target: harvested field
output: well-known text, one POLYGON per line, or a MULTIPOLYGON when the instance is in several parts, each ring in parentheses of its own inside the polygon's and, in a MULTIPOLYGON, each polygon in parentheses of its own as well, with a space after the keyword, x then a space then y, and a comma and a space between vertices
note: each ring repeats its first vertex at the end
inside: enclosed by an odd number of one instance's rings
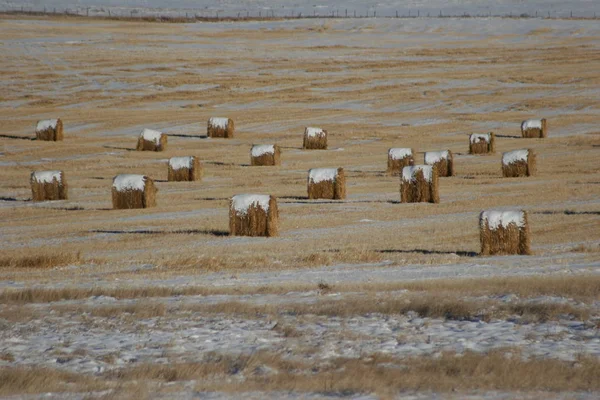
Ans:
POLYGON ((600 169, 596 167, 600 149, 600 30, 597 21, 497 18, 331 19, 172 24, 50 17, 28 18, 0 16, 1 48, 0 233, 0 396, 59 398, 278 398, 394 398, 401 392, 416 397, 597 399, 600 347, 600 169), (388 171, 384 155, 390 148, 416 149, 412 157, 420 163, 425 151, 451 150, 455 175, 439 179, 439 204, 399 202, 399 177, 388 171), (479 214, 483 210, 526 210, 533 255, 480 256, 479 214), (277 237, 229 236, 229 199, 238 193, 267 193, 278 199, 277 237), (112 210, 112 178, 120 174, 142 174, 152 179, 158 192, 154 208, 112 210), (347 194, 343 200, 308 199, 306 175, 311 168, 344 168, 347 194), (32 171, 63 171, 68 180, 68 198, 59 202, 34 202, 29 179, 32 171), (521 149, 535 151, 535 174, 506 179, 501 169, 501 154, 521 149), (190 156, 202 161, 203 179, 174 182, 166 166, 170 158, 190 156), (248 150, 257 143, 276 143, 284 155, 276 168, 251 166, 248 150), (136 151, 135 138, 147 126, 169 137, 165 152, 136 151), (59 116, 64 122, 64 141, 34 140, 36 122, 59 116), (494 154, 483 156, 468 154, 468 132, 495 132, 494 154), (303 151, 302 132, 313 125, 328 129, 327 150, 303 151), (551 130, 543 140, 520 137, 521 121, 547 117, 551 130), (235 134, 225 140, 208 135, 207 121, 217 115, 235 120, 235 134))

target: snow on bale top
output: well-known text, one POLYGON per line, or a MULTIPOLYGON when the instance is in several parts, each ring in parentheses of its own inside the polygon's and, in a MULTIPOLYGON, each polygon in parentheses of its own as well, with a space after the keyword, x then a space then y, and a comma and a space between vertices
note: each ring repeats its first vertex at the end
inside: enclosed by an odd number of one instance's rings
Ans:
POLYGON ((247 214, 249 208, 254 206, 258 206, 268 213, 269 207, 270 197, 269 195, 249 194, 242 194, 240 195, 236 195, 232 197, 232 201, 233 207, 237 214, 242 215, 247 214))
POLYGON ((33 179, 39 183, 53 183, 53 180, 56 180, 57 182, 61 182, 62 178, 62 172, 60 171, 37 171, 33 173, 33 179))
POLYGON ((448 159, 449 157, 449 153, 446 149, 446 151, 432 152, 426 152, 425 155, 425 163, 428 165, 432 165, 439 161, 448 159))
POLYGON ((169 159, 169 165, 173 170, 184 169, 191 169, 193 165, 194 156, 186 156, 184 157, 173 157, 169 159))
POLYGON ((509 224, 514 223, 518 228, 524 227, 525 222, 524 211, 484 211, 481 215, 480 223, 482 228, 485 228, 486 222, 489 229, 494 230, 501 226, 504 228, 508 228, 509 224))
POLYGON ((217 128, 226 129, 228 125, 229 121, 229 118, 219 117, 211 117, 209 120, 209 124, 214 127, 217 128))
POLYGON ((132 174, 121 174, 116 176, 113 180, 113 186, 117 191, 134 190, 144 190, 145 186, 146 178, 144 175, 132 174))
POLYGON ((158 145, 159 143, 160 145, 160 139, 162 135, 162 133, 161 132, 149 129, 143 129, 143 130, 140 136, 145 140, 148 141, 153 142, 158 145))
POLYGON ((306 127, 305 132, 308 137, 321 136, 325 135, 325 132, 320 128, 310 127, 306 127))
POLYGON ((50 119, 46 120, 42 120, 38 121, 36 128, 36 131, 44 131, 49 128, 56 129, 58 123, 58 119, 50 119))
POLYGON ((309 182, 316 183, 323 181, 334 181, 336 178, 338 173, 338 169, 334 168, 318 168, 314 169, 309 169, 309 182))
POLYGON ((417 165, 413 166, 407 166, 403 168, 402 173, 402 180, 406 182, 410 182, 415 180, 418 172, 422 170, 425 181, 430 182, 432 178, 433 171, 433 167, 429 165, 417 165))
POLYGON ((409 156, 412 156, 412 149, 408 148, 390 148, 388 153, 390 158, 393 160, 399 160, 409 156))
POLYGON ((273 154, 275 153, 275 149, 274 145, 254 145, 251 150, 251 153, 252 157, 259 157, 265 154, 273 154))
POLYGON ((516 150, 504 153, 502 157, 502 161, 503 165, 508 165, 512 163, 520 161, 524 161, 527 162, 529 150, 527 149, 522 149, 520 150, 516 150))
POLYGON ((470 143, 475 144, 481 141, 483 141, 490 144, 491 138, 490 132, 486 134, 471 134, 470 137, 470 143))
POLYGON ((542 129, 542 123, 541 119, 529 119, 522 122, 521 127, 522 130, 533 129, 542 129))

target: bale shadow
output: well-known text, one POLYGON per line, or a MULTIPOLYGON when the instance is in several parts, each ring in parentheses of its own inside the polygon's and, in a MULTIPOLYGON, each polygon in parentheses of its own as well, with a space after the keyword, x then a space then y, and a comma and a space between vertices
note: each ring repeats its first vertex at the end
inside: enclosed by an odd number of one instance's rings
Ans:
POLYGON ((0 196, 0 201, 9 201, 13 202, 20 201, 27 201, 27 199, 21 200, 14 197, 6 197, 2 196, 1 198, 0 196))
POLYGON ((104 145, 103 148, 119 150, 134 151, 136 151, 136 149, 130 148, 118 147, 114 146, 104 145))
POLYGON ((125 230, 91 230, 90 232, 96 233, 119 234, 146 234, 151 235, 174 234, 195 234, 210 235, 219 237, 226 236, 230 236, 228 231, 212 229, 207 230, 191 229, 187 230, 162 231, 158 230, 133 230, 129 231, 125 230))
POLYGON ((522 136, 510 135, 504 135, 496 134, 495 137, 500 138, 513 138, 517 139, 522 138, 522 136))
POLYGON ((221 197, 223 198, 213 197, 202 197, 198 198, 194 198, 194 200, 211 201, 225 201, 225 200, 229 201, 230 199, 231 198, 221 197))
POLYGON ((398 204, 402 203, 398 200, 341 200, 319 199, 308 199, 308 197, 298 196, 280 196, 276 199, 293 200, 295 201, 284 201, 281 203, 288 204, 312 204, 316 205, 321 204, 348 204, 371 203, 377 203, 398 204))
POLYGON ((304 148, 302 147, 286 146, 278 146, 282 149, 290 149, 301 150, 304 148))
POLYGON ((567 215, 600 215, 600 211, 581 211, 567 210, 559 211, 545 210, 543 211, 539 211, 533 212, 533 214, 550 215, 556 215, 560 214, 567 215))
POLYGON ((233 166, 248 167, 252 165, 248 164, 242 164, 230 163, 211 161, 207 161, 203 163, 206 164, 220 166, 233 166))
POLYGON ((418 253, 426 255, 431 255, 435 254, 444 255, 450 255, 455 254, 462 257, 475 257, 479 256, 479 253, 470 251, 442 251, 422 249, 401 250, 399 249, 386 249, 384 250, 376 250, 376 252, 381 253, 400 253, 405 254, 414 253, 418 253))
POLYGON ((25 140, 36 141, 37 139, 37 137, 30 137, 14 135, 0 134, 0 138, 17 139, 25 140))
POLYGON ((182 138, 201 139, 208 139, 208 136, 206 135, 197 135, 179 134, 167 134, 167 136, 178 137, 182 138))

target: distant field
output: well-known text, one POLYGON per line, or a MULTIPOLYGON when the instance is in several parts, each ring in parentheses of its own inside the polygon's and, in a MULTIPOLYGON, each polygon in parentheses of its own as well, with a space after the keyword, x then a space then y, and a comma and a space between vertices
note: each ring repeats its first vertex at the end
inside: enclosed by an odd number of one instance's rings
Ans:
POLYGON ((188 398, 194 394, 215 398, 307 398, 348 397, 385 398, 424 390, 464 398, 594 398, 598 395, 600 343, 600 31, 596 22, 579 20, 443 19, 312 20, 202 24, 163 24, 53 18, 24 19, 0 18, 0 121, 0 396, 51 393, 50 398, 85 398, 150 398, 188 398), (421 164, 424 152, 450 149, 455 155, 456 176, 440 180, 440 204, 400 204, 399 179, 385 174, 388 148, 413 147, 421 164), (478 212, 489 208, 528 210, 533 256, 479 257, 478 212), (228 236, 228 199, 239 193, 269 193, 279 198, 280 236, 271 239, 228 236), (118 173, 143 173, 156 180, 158 207, 142 210, 111 210, 111 179, 118 173), (337 202, 307 200, 306 183, 308 168, 345 167, 348 199, 337 202), (64 170, 69 186, 69 201, 32 203, 28 176, 35 170, 64 170), (503 152, 530 147, 537 153, 537 175, 529 178, 502 178, 500 160, 503 152), (205 164, 202 182, 167 182, 167 161, 170 157, 196 155, 205 164), (281 167, 250 167, 250 145, 273 143, 282 147, 281 167), (37 120, 61 117, 65 126, 64 142, 32 141, 37 120), (135 152, 137 137, 144 127, 169 134, 166 152, 135 152), (237 127, 234 139, 206 139, 206 120, 212 116, 233 118, 237 127), (302 151, 302 134, 306 126, 319 126, 329 131, 329 150, 302 151), (469 133, 496 133, 496 154, 468 155, 469 133), (548 139, 521 139, 520 122, 526 118, 547 118, 548 139))

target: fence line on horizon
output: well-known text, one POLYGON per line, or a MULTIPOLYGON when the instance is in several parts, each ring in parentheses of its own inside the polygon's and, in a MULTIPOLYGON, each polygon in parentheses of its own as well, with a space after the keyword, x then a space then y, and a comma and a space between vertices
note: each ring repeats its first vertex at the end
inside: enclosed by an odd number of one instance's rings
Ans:
POLYGON ((441 10, 436 13, 408 9, 402 12, 385 10, 386 12, 378 14, 376 9, 363 9, 362 12, 355 9, 338 9, 325 13, 319 13, 315 10, 311 15, 293 10, 277 12, 271 9, 260 10, 255 12, 247 11, 218 12, 178 11, 169 12, 162 9, 138 8, 125 9, 88 7, 75 9, 69 8, 62 9, 45 7, 37 9, 33 7, 21 7, 0 9, 0 13, 17 15, 42 16, 50 16, 54 15, 99 18, 122 19, 159 20, 179 22, 208 21, 245 20, 317 19, 373 18, 508 18, 527 19, 531 18, 552 19, 598 19, 596 12, 591 15, 579 15, 573 11, 562 13, 548 11, 544 12, 539 11, 514 13, 495 14, 491 12, 484 14, 471 14, 467 12, 456 14, 446 14, 441 10))

